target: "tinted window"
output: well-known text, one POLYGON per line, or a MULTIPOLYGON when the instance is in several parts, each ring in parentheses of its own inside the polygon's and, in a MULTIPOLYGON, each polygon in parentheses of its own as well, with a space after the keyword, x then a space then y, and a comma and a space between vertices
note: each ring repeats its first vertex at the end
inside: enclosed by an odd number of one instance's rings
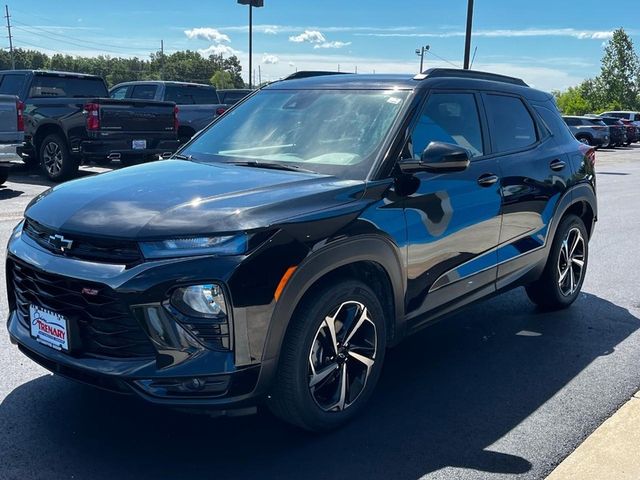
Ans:
POLYGON ((565 142, 574 141, 575 137, 566 124, 561 118, 556 106, 552 101, 548 101, 546 106, 534 104, 534 108, 540 116, 547 127, 549 128, 553 135, 559 138, 565 142))
POLYGON ((6 74, 2 79, 0 83, 0 94, 19 95, 22 91, 23 86, 25 77, 24 75, 6 74))
POLYGON ((521 149, 534 144, 537 140, 535 125, 534 121, 524 104, 519 98, 501 95, 487 95, 485 105, 492 130, 492 137, 498 152, 503 152, 521 149))
POLYGON ((620 118, 629 119, 630 115, 631 114, 626 113, 614 112, 607 112, 607 114, 606 115, 610 117, 620 118))
POLYGON ((114 99, 125 99, 129 88, 128 86, 124 86, 115 89, 110 93, 110 97, 114 99))
POLYGON ((154 100, 156 95, 157 87, 156 85, 134 85, 130 97, 131 98, 145 100, 154 100))
POLYGON ((177 104, 220 104, 216 89, 212 87, 184 86, 167 85, 166 87, 165 100, 174 102, 177 104))
POLYGON ((234 92, 230 91, 225 93, 224 94, 224 100, 222 100, 222 103, 228 104, 232 105, 243 99, 247 94, 246 92, 234 92))
POLYGON ((568 126, 577 126, 582 124, 582 122, 578 119, 569 117, 565 117, 564 119, 568 126))
POLYGON ((602 120, 598 119, 586 119, 586 121, 588 124, 600 126, 604 126, 606 125, 602 120))
POLYGON ((435 93, 430 96, 420 115, 418 122, 411 136, 414 157, 418 158, 431 141, 437 141, 456 144, 469 150, 474 157, 484 155, 481 128, 477 106, 474 95, 469 93, 452 94, 446 93, 435 93))
POLYGON ((91 97, 102 98, 108 97, 108 93, 104 82, 98 78, 87 78, 56 76, 39 75, 35 75, 29 93, 29 97, 64 97, 87 98, 91 97))

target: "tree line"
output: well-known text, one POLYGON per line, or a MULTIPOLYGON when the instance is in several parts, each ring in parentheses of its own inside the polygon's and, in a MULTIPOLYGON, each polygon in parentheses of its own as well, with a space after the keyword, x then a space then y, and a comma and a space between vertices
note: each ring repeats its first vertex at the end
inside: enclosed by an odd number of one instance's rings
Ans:
POLYGON ((608 41, 603 54, 600 74, 594 78, 585 80, 580 84, 565 91, 554 91, 558 106, 563 113, 569 115, 583 115, 587 113, 596 113, 615 110, 627 110, 640 111, 640 62, 632 40, 624 30, 621 28, 613 32, 613 37, 608 41))
MULTIPOLYGON (((102 76, 110 87, 121 82, 141 80, 166 80, 213 84, 218 88, 244 88, 245 84, 241 77, 242 68, 239 59, 235 56, 224 58, 220 55, 211 55, 205 58, 198 52, 189 50, 176 52, 171 54, 152 53, 148 59, 102 56, 90 57, 56 54, 51 56, 35 50, 14 49, 15 69, 45 69, 92 74, 102 76)), ((8 51, 0 49, 0 70, 11 70, 11 57, 8 51)))

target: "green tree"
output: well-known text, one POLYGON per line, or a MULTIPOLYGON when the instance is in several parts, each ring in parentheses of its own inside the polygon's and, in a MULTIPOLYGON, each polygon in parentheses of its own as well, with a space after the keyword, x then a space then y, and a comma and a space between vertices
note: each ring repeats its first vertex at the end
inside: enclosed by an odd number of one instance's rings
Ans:
POLYGON ((210 79, 210 83, 218 89, 226 89, 235 87, 234 83, 233 76, 229 71, 219 70, 214 73, 210 79))
POLYGON ((562 92, 557 91, 553 92, 559 109, 566 115, 583 115, 592 112, 593 108, 588 98, 583 95, 582 85, 575 87, 569 87, 566 91, 562 92))
POLYGON ((639 105, 640 69, 640 62, 634 48, 633 41, 623 28, 614 31, 612 39, 607 44, 602 60, 602 69, 598 78, 603 103, 602 107, 608 109, 638 109, 639 105))

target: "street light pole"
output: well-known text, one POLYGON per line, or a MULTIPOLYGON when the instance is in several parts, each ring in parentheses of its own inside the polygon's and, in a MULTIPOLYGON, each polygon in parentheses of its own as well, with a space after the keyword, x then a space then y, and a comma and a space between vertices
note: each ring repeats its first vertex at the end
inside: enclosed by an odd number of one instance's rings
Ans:
POLYGON ((471 41, 473 14, 474 0, 468 0, 467 20, 466 27, 465 45, 464 62, 464 69, 470 69, 470 59, 471 41))
POLYGON ((253 72, 252 65, 252 11, 253 7, 259 8, 264 6, 264 0, 237 0, 238 4, 245 5, 249 5, 249 87, 251 90, 253 82, 252 79, 253 72))
POLYGON ((423 46, 420 48, 415 50, 415 52, 420 58, 420 68, 419 73, 422 73, 423 69, 424 57, 424 53, 430 49, 430 45, 425 45, 427 46, 423 46))

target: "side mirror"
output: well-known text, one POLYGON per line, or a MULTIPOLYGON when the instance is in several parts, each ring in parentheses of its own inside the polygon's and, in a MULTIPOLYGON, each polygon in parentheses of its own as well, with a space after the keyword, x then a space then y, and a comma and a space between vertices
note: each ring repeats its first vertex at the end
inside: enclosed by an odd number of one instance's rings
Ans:
POLYGON ((467 169, 470 163, 471 154, 467 149, 455 144, 434 141, 430 143, 422 153, 420 160, 410 159, 401 160, 399 163, 400 168, 403 173, 414 173, 422 171, 437 173, 459 172, 467 169))

